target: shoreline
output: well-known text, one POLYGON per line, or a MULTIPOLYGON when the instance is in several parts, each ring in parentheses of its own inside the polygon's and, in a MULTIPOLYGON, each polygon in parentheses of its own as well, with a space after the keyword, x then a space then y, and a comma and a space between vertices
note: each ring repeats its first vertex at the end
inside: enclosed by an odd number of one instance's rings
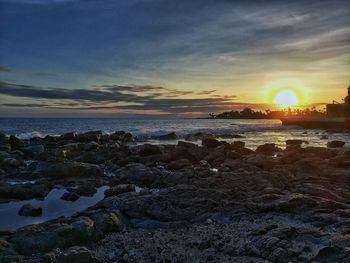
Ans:
MULTIPOLYGON (((77 212, 71 217, 54 219, 43 223, 25 226, 13 231, 0 231, 0 262, 12 262, 16 260, 24 262, 69 262, 73 258, 89 262, 150 262, 159 261, 178 262, 205 261, 224 262, 276 262, 310 262, 344 262, 349 256, 350 236, 350 149, 343 146, 346 142, 328 141, 328 147, 311 147, 301 140, 287 140, 285 150, 273 144, 262 144, 256 150, 248 149, 238 136, 230 143, 206 136, 196 138, 201 140, 201 146, 184 140, 173 145, 165 144, 156 145, 147 143, 140 145, 132 144, 135 139, 130 133, 118 132, 108 135, 97 132, 88 132, 83 134, 67 133, 58 137, 32 138, 28 140, 21 140, 15 137, 0 136, 0 161, 1 169, 0 194, 3 202, 36 198, 45 199, 50 190, 61 184, 68 192, 64 197, 68 205, 83 197, 92 196, 98 187, 108 186, 103 199, 89 208, 77 212), (35 183, 17 184, 22 181, 30 181, 35 183)), ((33 207, 32 212, 39 207, 33 207)))

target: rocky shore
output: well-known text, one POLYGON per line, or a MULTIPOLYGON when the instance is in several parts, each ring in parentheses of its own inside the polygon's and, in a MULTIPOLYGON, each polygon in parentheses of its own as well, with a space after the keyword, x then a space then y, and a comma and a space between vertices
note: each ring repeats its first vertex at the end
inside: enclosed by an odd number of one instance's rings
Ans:
MULTIPOLYGON (((174 145, 137 144, 131 134, 123 132, 106 135, 98 131, 81 134, 69 133, 58 137, 32 138, 28 140, 21 140, 13 136, 0 135, 0 203, 13 201, 45 198, 51 190, 60 185, 69 191, 60 197, 69 204, 85 196, 95 195, 97 187, 108 186, 104 194, 105 198, 94 205, 69 217, 61 217, 39 224, 29 225, 15 230, 5 229, 0 230, 0 262, 199 262, 350 262, 350 152, 341 141, 325 142, 325 147, 309 147, 305 141, 287 140, 285 149, 278 148, 273 144, 264 144, 254 150, 246 148, 237 135, 234 142, 228 143, 204 134, 198 134, 187 137, 201 139, 201 146, 184 140, 174 145)), ((17 212, 24 217, 40 217, 44 209, 26 204, 17 212)), ((176 134, 169 134, 157 139, 176 140, 176 134)))

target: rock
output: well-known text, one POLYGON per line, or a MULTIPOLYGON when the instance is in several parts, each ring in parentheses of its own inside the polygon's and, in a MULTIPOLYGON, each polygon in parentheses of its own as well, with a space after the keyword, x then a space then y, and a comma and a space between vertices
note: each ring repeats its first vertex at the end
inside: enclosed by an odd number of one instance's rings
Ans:
POLYGON ((332 141, 331 141, 327 143, 327 147, 330 148, 342 148, 345 144, 345 142, 336 140, 332 141))
POLYGON ((22 164, 21 162, 14 158, 5 158, 1 163, 3 167, 10 168, 17 168, 21 166, 22 164))
POLYGON ((301 146, 303 143, 308 144, 308 142, 303 140, 295 139, 288 139, 290 140, 286 140, 286 145, 289 146, 301 146))
POLYGON ((63 140, 75 140, 77 138, 77 134, 74 132, 68 132, 70 133, 66 133, 60 136, 60 139, 63 140))
POLYGON ((276 152, 280 152, 281 150, 280 148, 276 147, 277 146, 273 143, 266 143, 268 144, 261 145, 257 147, 256 152, 265 154, 266 155, 272 155, 276 153, 276 152))
POLYGON ((165 135, 161 135, 157 137, 156 138, 160 140, 176 140, 178 138, 176 134, 173 132, 170 133, 165 135))
POLYGON ((80 197, 80 195, 75 192, 67 192, 63 194, 60 198, 60 199, 68 201, 72 201, 73 202, 79 199, 80 197))
POLYGON ((219 141, 215 139, 209 138, 204 138, 206 139, 202 139, 202 145, 209 148, 215 148, 223 144, 222 143, 222 142, 219 141))
POLYGON ((234 150, 236 148, 241 148, 245 147, 245 142, 241 141, 235 141, 230 145, 233 146, 234 150))
POLYGON ((102 135, 102 131, 89 131, 91 132, 81 133, 83 134, 78 134, 76 139, 80 142, 89 142, 93 141, 97 142, 101 140, 103 133, 102 135))
POLYGON ((147 144, 143 144, 145 145, 142 145, 139 152, 140 156, 148 156, 157 154, 161 154, 162 152, 159 146, 155 145, 147 144))
POLYGON ((125 183, 134 184, 138 186, 144 186, 148 187, 149 186, 153 183, 160 177, 160 173, 159 171, 155 169, 151 169, 148 167, 142 164, 130 164, 126 166, 117 170, 116 174, 121 181, 121 182, 125 183))
POLYGON ((180 147, 187 148, 191 148, 198 147, 196 144, 188 142, 180 141, 179 140, 177 145, 180 147))
POLYGON ((28 216, 37 217, 42 215, 42 208, 35 208, 30 204, 25 204, 27 205, 23 205, 18 212, 19 215, 22 216, 28 216))
POLYGON ((122 184, 115 186, 108 189, 104 192, 105 196, 112 196, 117 195, 128 192, 135 192, 136 190, 135 185, 131 184, 122 184))
POLYGON ((327 140, 328 138, 328 136, 327 135, 323 135, 319 138, 322 140, 327 140))
POLYGON ((70 162, 66 162, 62 163, 52 164, 45 168, 43 172, 44 176, 56 178, 79 177, 100 177, 104 176, 104 173, 102 169, 97 165, 84 163, 70 162))
POLYGON ((83 246, 74 246, 65 250, 57 256, 57 261, 54 262, 61 263, 101 263, 102 261, 95 256, 90 250, 83 246))
POLYGON ((8 136, 4 135, 6 134, 0 133, 0 144, 4 144, 7 143, 9 139, 8 136))
POLYGON ((318 254, 313 258, 314 261, 319 262, 349 262, 350 255, 350 251, 347 249, 342 248, 337 246, 331 246, 329 247, 325 247, 319 250, 318 254))
POLYGON ((12 185, 7 184, 3 183, 0 182, 0 198, 9 199, 17 199, 22 200, 36 198, 43 198, 48 194, 49 190, 49 189, 48 185, 41 183, 34 184, 12 185))
POLYGON ((121 231, 124 227, 124 225, 120 219, 119 218, 116 212, 108 212, 106 213, 98 213, 94 214, 91 216, 94 221, 95 225, 94 233, 93 233, 95 241, 96 240, 98 240, 102 238, 107 233, 113 232, 117 232, 121 231))
POLYGON ((25 145, 23 141, 12 135, 11 135, 9 139, 9 144, 11 145, 11 149, 13 150, 16 149, 20 149, 24 147, 25 145))
POLYGON ((180 159, 176 161, 173 161, 166 166, 168 168, 166 169, 173 170, 177 170, 187 167, 192 166, 191 162, 187 159, 180 159))
POLYGON ((90 196, 94 195, 97 191, 95 187, 92 183, 86 182, 88 183, 85 183, 77 188, 75 192, 79 195, 82 196, 90 196))

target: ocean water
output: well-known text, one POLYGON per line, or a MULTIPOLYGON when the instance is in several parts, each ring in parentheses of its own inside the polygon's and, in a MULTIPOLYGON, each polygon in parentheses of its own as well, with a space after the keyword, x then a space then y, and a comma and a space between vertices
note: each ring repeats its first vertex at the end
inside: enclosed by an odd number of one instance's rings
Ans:
POLYGON ((222 120, 216 119, 154 119, 149 118, 127 119, 105 118, 4 118, 0 118, 0 133, 4 133, 8 135, 15 135, 22 139, 26 139, 32 137, 43 137, 47 135, 58 135, 72 131, 80 133, 95 130, 100 130, 107 134, 122 130, 131 133, 135 136, 142 136, 148 138, 150 143, 178 143, 175 141, 161 141, 153 140, 151 136, 163 135, 174 131, 180 138, 186 135, 200 132, 220 135, 225 134, 230 134, 241 135, 245 137, 241 139, 229 139, 226 141, 238 140, 245 141, 247 146, 253 149, 264 143, 274 143, 283 148, 287 139, 301 139, 309 142, 309 145, 316 146, 325 146, 328 140, 342 140, 346 142, 346 146, 350 147, 350 133, 331 133, 324 130, 307 130, 292 126, 283 126, 279 120, 238 120, 226 119, 222 120), (329 139, 320 139, 325 136, 329 139))

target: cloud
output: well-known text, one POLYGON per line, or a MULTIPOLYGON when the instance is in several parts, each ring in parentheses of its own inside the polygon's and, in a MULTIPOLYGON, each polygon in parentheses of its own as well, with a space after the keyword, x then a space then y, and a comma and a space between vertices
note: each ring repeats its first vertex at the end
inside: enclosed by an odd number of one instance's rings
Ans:
MULTIPOLYGON (((73 111, 76 110, 112 110, 135 111, 155 111, 160 113, 175 114, 180 114, 194 112, 201 112, 205 114, 211 111, 216 111, 228 109, 246 104, 240 103, 234 102, 235 96, 226 96, 216 97, 212 96, 205 98, 183 98, 182 95, 194 94, 194 92, 190 92, 167 88, 159 86, 141 85, 132 85, 128 86, 122 85, 95 85, 93 89, 77 89, 73 90, 61 88, 51 89, 38 87, 31 85, 25 85, 0 81, 0 94, 17 98, 35 99, 41 103, 2 103, 1 106, 19 108, 23 107, 34 108, 42 108, 61 109, 73 111)), ((200 92, 200 95, 210 95, 217 90, 208 90, 210 91, 200 92)))
POLYGON ((9 68, 4 66, 0 66, 0 72, 10 72, 13 71, 9 68))

